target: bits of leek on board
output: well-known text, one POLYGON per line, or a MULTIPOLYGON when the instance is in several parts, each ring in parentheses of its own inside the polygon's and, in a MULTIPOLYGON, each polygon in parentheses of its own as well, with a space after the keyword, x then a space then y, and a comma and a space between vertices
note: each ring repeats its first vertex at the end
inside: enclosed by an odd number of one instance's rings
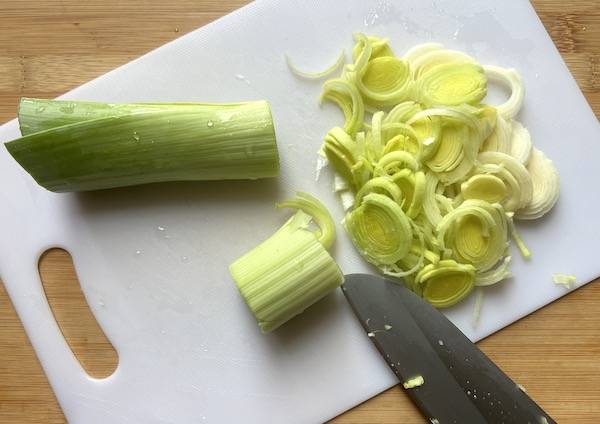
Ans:
POLYGON ((577 279, 576 275, 571 275, 555 273, 552 277, 553 282, 558 285, 562 285, 567 289, 571 289, 573 284, 576 283, 577 279))
POLYGON ((260 329, 265 333, 272 331, 303 311, 342 284, 343 274, 334 260, 327 251, 331 246, 335 238, 335 226, 329 213, 322 203, 308 194, 299 192, 296 197, 278 204, 277 208, 289 208, 298 210, 278 231, 265 241, 245 254, 230 265, 230 272, 242 296, 256 318, 260 329), (318 229, 313 230, 309 226, 313 220, 318 229))
MULTIPOLYGON (((555 204, 559 193, 558 175, 552 163, 533 144, 528 130, 515 119, 522 106, 524 97, 523 80, 514 69, 479 64, 473 57, 436 43, 419 44, 400 56, 396 55, 388 40, 370 35, 354 34, 353 63, 345 65, 341 77, 325 81, 321 98, 338 104, 345 117, 345 125, 331 129, 325 138, 324 151, 338 180, 343 179, 347 184, 341 189, 336 189, 343 201, 346 214, 343 225, 360 254, 387 275, 404 279, 407 286, 437 307, 452 306, 466 297, 476 287, 486 287, 510 277, 509 242, 512 238, 524 257, 532 255, 514 225, 513 219, 535 219, 547 213, 555 204), (506 101, 497 105, 484 104, 489 82, 506 87, 511 92, 506 101)), ((481 293, 476 300, 476 309, 481 303, 481 293)))

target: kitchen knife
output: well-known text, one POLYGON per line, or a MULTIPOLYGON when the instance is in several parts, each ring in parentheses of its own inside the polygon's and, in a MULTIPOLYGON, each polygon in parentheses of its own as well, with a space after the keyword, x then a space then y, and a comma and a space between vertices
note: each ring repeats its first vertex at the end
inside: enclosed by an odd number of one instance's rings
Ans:
POLYGON ((503 372, 439 311, 401 284, 378 276, 363 274, 346 275, 342 289, 356 315, 367 333, 390 367, 404 385, 411 398, 432 424, 477 424, 481 423, 530 424, 556 423, 528 395, 503 372))

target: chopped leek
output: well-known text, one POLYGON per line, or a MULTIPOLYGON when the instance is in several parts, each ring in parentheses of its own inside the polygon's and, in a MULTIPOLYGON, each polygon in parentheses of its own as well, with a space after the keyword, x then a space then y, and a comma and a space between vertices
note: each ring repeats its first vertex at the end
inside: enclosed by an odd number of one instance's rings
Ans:
POLYGON ((255 316, 262 331, 267 333, 277 328, 319 300, 340 285, 343 281, 343 274, 334 260, 326 250, 332 243, 335 237, 335 226, 326 208, 315 198, 304 193, 298 193, 298 197, 281 203, 277 207, 289 207, 299 209, 274 235, 232 263, 229 268, 232 276, 242 296, 255 316), (319 227, 316 231, 309 230, 309 225, 313 218, 319 227))
POLYGON ((418 375, 409 379, 403 383, 403 387, 406 389, 410 389, 419 387, 423 385, 425 381, 422 375, 418 375))
POLYGON ((474 287, 475 275, 475 267, 471 265, 458 263, 453 260, 443 260, 435 264, 431 264, 427 265, 417 274, 415 284, 421 287, 422 296, 430 303, 437 308, 443 308, 451 306, 459 302, 463 299, 471 292, 474 287))
POLYGON ((214 104, 108 104, 87 102, 23 99, 20 105, 19 116, 23 137, 5 144, 8 151, 38 183, 49 190, 59 192, 92 190, 156 182, 192 180, 250 179, 277 176, 280 169, 271 112, 267 102, 262 101, 224 105, 214 104))
POLYGON ((436 43, 426 43, 414 47, 400 57, 395 54, 387 39, 354 33, 353 63, 345 66, 341 76, 325 82, 322 97, 337 103, 345 116, 344 128, 334 127, 325 137, 323 149, 336 173, 336 192, 340 193, 345 213, 344 226, 358 252, 384 274, 402 279, 409 288, 437 307, 450 307, 465 298, 478 285, 476 305, 480 305, 483 288, 497 283, 510 277, 509 241, 513 240, 525 258, 532 256, 514 225, 513 218, 528 219, 538 218, 552 208, 558 196, 558 175, 552 163, 534 147, 528 130, 514 119, 522 107, 524 96, 523 82, 516 70, 480 64, 471 56, 436 43), (510 89, 510 97, 497 107, 483 103, 488 91, 488 83, 498 83, 510 89))
POLYGON ((534 148, 526 168, 532 180, 533 190, 531 200, 515 213, 515 217, 519 219, 536 219, 544 215, 554 206, 558 199, 559 193, 559 178, 558 173, 551 160, 547 158, 543 152, 534 148))
POLYGON ((345 50, 342 51, 334 63, 322 71, 316 72, 311 72, 303 71, 297 68, 293 63, 289 56, 285 55, 286 62, 288 67, 292 73, 302 78, 313 80, 320 79, 328 76, 334 72, 344 64, 345 60, 345 50))
POLYGON ((572 288, 572 284, 574 284, 577 280, 576 276, 572 275, 561 274, 555 273, 557 274, 553 274, 552 278, 554 283, 558 285, 563 285, 565 288, 570 289, 572 288))
POLYGON ((370 193, 363 198, 361 203, 352 210, 345 218, 344 225, 351 237, 352 241, 364 258, 375 265, 386 265, 393 264, 405 257, 409 250, 412 237, 412 229, 409 221, 399 205, 387 196, 376 193, 370 193))
POLYGON ((506 119, 513 119, 518 113, 522 106, 524 98, 524 89, 522 79, 515 69, 506 69, 496 66, 489 66, 484 66, 485 74, 489 80, 504 85, 510 89, 511 94, 508 100, 503 104, 496 106, 497 112, 506 119))
POLYGON ((512 156, 525 166, 528 163, 531 155, 533 145, 532 144, 530 133, 520 122, 513 120, 512 123, 510 155, 512 156))

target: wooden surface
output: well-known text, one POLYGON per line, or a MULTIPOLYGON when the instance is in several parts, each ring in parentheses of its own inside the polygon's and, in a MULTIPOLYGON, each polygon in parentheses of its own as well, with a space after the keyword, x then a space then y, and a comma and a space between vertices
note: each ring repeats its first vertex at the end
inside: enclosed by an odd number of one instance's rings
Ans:
MULTIPOLYGON (((0 123, 15 117, 18 98, 24 96, 52 98, 138 56, 245 4, 246 0, 172 0, 168 2, 144 0, 0 0, 0 123)), ((481 342, 479 346, 516 381, 525 386, 530 394, 560 423, 597 423, 600 413, 600 284, 592 283, 481 342)), ((6 293, 0 283, 0 423, 65 423, 64 418, 6 293)), ((600 0, 534 0, 534 6, 594 110, 600 116, 600 0)), ((109 375, 116 364, 116 355, 87 309, 77 285, 69 256, 63 251, 54 251, 44 257, 41 264, 45 290, 61 327, 77 356, 93 376, 109 375)), ((395 387, 333 420, 336 424, 365 423, 420 423, 424 421, 401 390, 395 387)))

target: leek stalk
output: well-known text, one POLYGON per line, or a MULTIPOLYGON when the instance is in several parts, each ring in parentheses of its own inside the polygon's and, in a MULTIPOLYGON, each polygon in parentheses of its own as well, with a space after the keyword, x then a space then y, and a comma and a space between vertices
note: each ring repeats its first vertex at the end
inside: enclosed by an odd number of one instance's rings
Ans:
POLYGON ((277 176, 279 169, 278 155, 272 118, 268 103, 263 101, 233 104, 108 104, 88 102, 22 99, 19 111, 19 120, 24 137, 4 144, 12 156, 42 187, 55 192, 84 191, 166 181, 244 179, 253 179, 277 176))

